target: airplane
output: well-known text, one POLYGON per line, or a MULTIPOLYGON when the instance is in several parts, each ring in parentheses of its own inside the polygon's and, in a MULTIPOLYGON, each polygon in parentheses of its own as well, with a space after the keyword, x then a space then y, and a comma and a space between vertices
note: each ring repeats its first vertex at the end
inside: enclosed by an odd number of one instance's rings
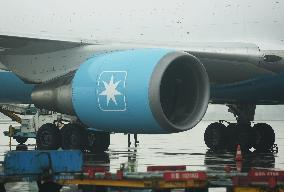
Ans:
POLYGON ((186 131, 196 126, 202 119, 209 103, 226 105, 236 118, 236 123, 225 124, 221 122, 215 122, 209 125, 204 134, 204 142, 211 150, 234 149, 238 143, 246 150, 253 147, 258 151, 268 151, 275 143, 275 134, 272 127, 265 123, 253 124, 256 105, 280 105, 284 103, 284 1, 256 0, 174 0, 170 1, 158 0, 145 0, 141 1, 125 0, 118 1, 110 0, 58 1, 54 0, 44 1, 29 0, 23 1, 0 1, 0 103, 31 103, 40 108, 78 117, 78 123, 69 123, 60 129, 54 124, 45 124, 38 130, 36 141, 39 149, 86 149, 86 145, 97 150, 106 150, 109 146, 111 133, 152 134, 167 134, 186 131))

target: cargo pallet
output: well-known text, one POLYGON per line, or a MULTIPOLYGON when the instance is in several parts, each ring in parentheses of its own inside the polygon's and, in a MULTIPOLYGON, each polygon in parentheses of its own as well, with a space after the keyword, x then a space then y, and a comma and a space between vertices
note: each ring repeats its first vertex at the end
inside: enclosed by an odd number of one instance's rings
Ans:
POLYGON ((146 172, 128 172, 123 165, 122 167, 114 173, 110 173, 107 167, 101 166, 90 166, 84 165, 82 152, 74 150, 66 151, 11 151, 6 154, 2 167, 3 168, 0 174, 0 191, 4 191, 4 183, 26 181, 37 181, 39 186, 40 191, 59 191, 62 185, 76 185, 83 191, 108 191, 109 188, 130 189, 151 189, 154 191, 171 191, 171 189, 185 189, 185 191, 208 191, 208 188, 215 187, 225 187, 229 191, 241 192, 244 191, 284 191, 284 171, 264 169, 252 169, 246 173, 235 170, 226 169, 222 172, 216 172, 194 171, 187 170, 187 166, 148 166, 146 172))

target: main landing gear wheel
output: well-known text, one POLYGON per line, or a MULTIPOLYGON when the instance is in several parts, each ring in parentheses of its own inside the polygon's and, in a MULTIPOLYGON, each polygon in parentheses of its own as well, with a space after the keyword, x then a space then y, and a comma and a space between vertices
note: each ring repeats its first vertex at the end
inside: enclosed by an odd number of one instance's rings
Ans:
POLYGON ((275 135, 274 131, 271 126, 265 123, 257 123, 259 124, 255 124, 253 128, 256 130, 257 137, 255 146, 254 147, 257 151, 264 152, 268 151, 272 148, 275 141, 275 135))
POLYGON ((75 124, 67 124, 61 129, 62 141, 62 148, 65 149, 74 149, 83 150, 86 148, 87 140, 87 130, 79 125, 75 124))
POLYGON ((93 132, 95 131, 89 131, 88 134, 88 139, 87 150, 94 153, 100 153, 105 151, 109 148, 110 142, 110 133, 106 132, 97 132, 99 131, 93 132))
POLYGON ((54 125, 55 124, 48 123, 43 125, 39 128, 39 129, 36 136, 36 140, 37 148, 40 150, 56 150, 60 147, 61 143, 61 136, 59 128, 54 125))
POLYGON ((252 104, 239 104, 237 105, 228 105, 229 109, 228 111, 234 114, 235 118, 236 116, 237 123, 231 123, 226 127, 221 123, 218 122, 210 124, 207 128, 204 134, 204 140, 207 146, 213 151, 225 149, 232 151, 236 150, 239 143, 243 151, 247 151, 254 147, 258 151, 262 152, 272 150, 275 140, 275 134, 271 126, 267 125, 269 124, 261 123, 256 124, 252 128, 251 123, 254 119, 256 105, 252 104))
POLYGON ((226 141, 226 126, 221 123, 215 122, 217 123, 213 123, 208 126, 204 134, 204 140, 207 147, 213 150, 217 150, 222 149, 225 147, 226 141))

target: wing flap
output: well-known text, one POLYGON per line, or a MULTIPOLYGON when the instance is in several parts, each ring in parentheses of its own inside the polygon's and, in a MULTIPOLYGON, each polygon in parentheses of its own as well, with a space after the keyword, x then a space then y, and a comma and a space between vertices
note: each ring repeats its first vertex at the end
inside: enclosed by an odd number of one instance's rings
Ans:
POLYGON ((84 44, 86 44, 81 41, 77 42, 64 41, 48 39, 41 39, 25 37, 11 36, 4 35, 0 35, 0 55, 24 55, 39 54, 44 53, 53 52, 61 50, 68 49, 84 45, 84 44))

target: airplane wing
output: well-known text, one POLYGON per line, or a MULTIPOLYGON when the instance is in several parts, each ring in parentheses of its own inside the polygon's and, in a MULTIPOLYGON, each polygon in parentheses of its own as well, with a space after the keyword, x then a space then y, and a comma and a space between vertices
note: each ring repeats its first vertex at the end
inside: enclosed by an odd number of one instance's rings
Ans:
MULTIPOLYGON (((18 36, 0 35, 0 69, 4 70, 8 70, 12 71, 25 81, 31 83, 38 83, 43 82, 49 79, 48 76, 56 70, 59 72, 49 77, 53 78, 65 74, 67 69, 57 69, 62 67, 60 58, 58 64, 54 55, 60 55, 60 53, 66 51, 89 45, 81 40, 68 39, 60 40, 47 38, 35 38, 18 36), (39 76, 43 75, 43 77, 39 76)), ((64 54, 61 58, 65 57, 64 54)))
POLYGON ((21 55, 34 54, 38 54, 52 52, 61 50, 66 49, 68 49, 80 46, 84 44, 87 44, 82 41, 68 40, 69 41, 63 40, 56 40, 42 39, 34 38, 22 37, 14 36, 0 35, 0 55, 21 55))
POLYGON ((232 83, 253 78, 260 75, 271 75, 275 74, 279 71, 283 70, 283 64, 282 57, 273 53, 266 53, 260 50, 257 45, 248 43, 228 42, 192 43, 186 45, 182 43, 168 44, 142 44, 127 42, 109 43, 111 42, 89 42, 81 40, 56 40, 49 38, 44 39, 14 36, 0 35, 0 69, 11 70, 24 80, 31 83, 39 83, 47 81, 66 74, 77 69, 86 59, 93 55, 98 53, 118 50, 138 48, 166 48, 184 51, 189 53, 199 58, 205 66, 211 82, 214 83, 232 83))
MULTIPOLYGON (((168 44, 142 44, 127 42, 120 42, 116 43, 104 42, 59 41, 59 40, 1 36, 0 44, 1 48, 0 61, 5 67, 27 82, 40 84, 34 86, 26 97, 39 108, 76 116, 85 125, 107 132, 156 134, 161 133, 170 133, 184 131, 194 127, 203 118, 210 100, 210 83, 219 85, 226 84, 234 85, 241 81, 257 79, 262 76, 275 76, 279 73, 278 69, 283 68, 282 56, 275 52, 265 52, 259 49, 257 45, 246 43, 227 42, 191 43, 186 45, 182 43, 168 44), (180 51, 189 52, 190 56, 180 51), (158 48, 156 49, 144 49, 146 48, 158 48)), ((230 95, 226 98, 216 97, 219 103, 233 103, 238 100, 230 95)), ((256 97, 253 103, 270 103, 260 97, 256 97)), ((240 98, 246 97, 244 90, 240 98)), ((249 86, 255 82, 248 81, 249 86)), ((218 93, 222 96, 224 92, 218 93)), ((250 90, 250 86, 245 90, 250 90)))

